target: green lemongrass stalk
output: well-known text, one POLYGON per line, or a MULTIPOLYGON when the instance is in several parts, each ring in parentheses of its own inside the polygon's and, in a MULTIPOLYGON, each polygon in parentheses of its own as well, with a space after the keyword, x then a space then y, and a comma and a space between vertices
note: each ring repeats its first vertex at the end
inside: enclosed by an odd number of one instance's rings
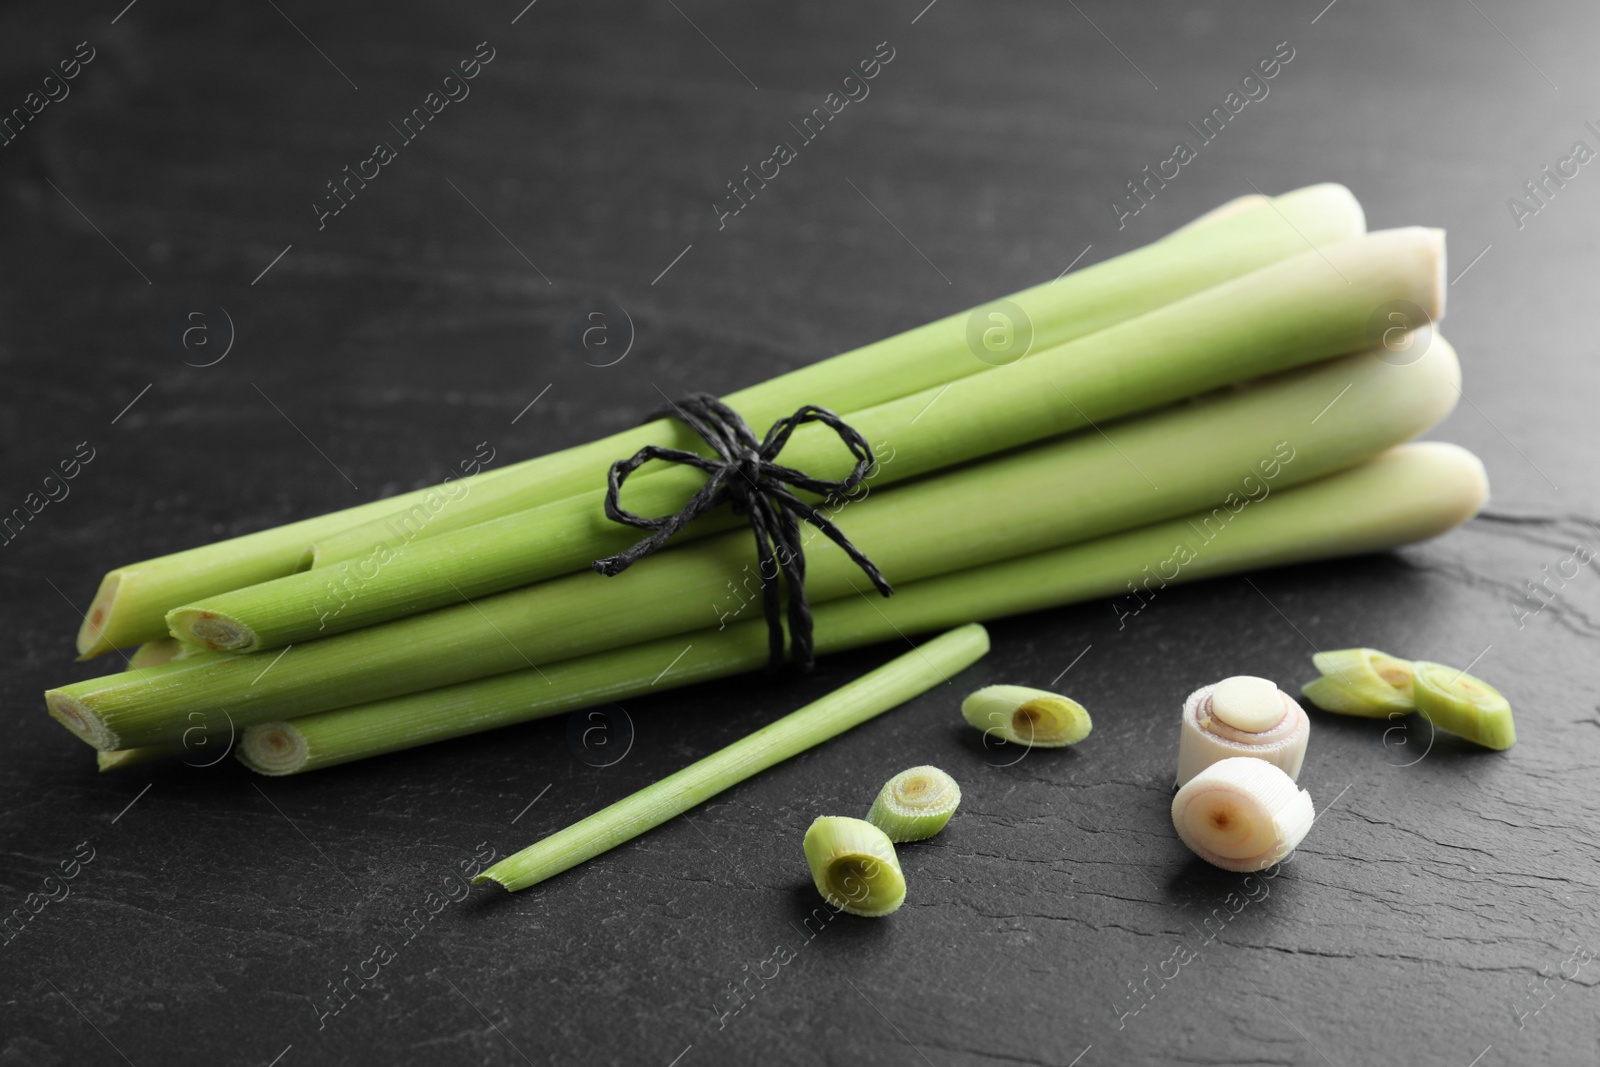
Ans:
MULTIPOLYGON (((1417 229, 1381 232, 1319 252, 1314 250, 1008 367, 855 413, 850 421, 869 440, 894 449, 880 467, 880 483, 904 479, 1189 396, 1201 391, 1359 348, 1376 307, 1391 300, 1428 301, 1433 318, 1439 314, 1441 253, 1437 232, 1417 229)), ((581 569, 592 559, 624 549, 641 535, 604 517, 601 490, 390 550, 375 545, 378 555, 224 594, 171 612, 168 621, 174 636, 215 648, 252 652, 357 629, 581 569)), ((672 512, 704 481, 703 472, 679 465, 629 483, 626 504, 643 515, 672 512)), ((798 430, 782 454, 784 464, 820 474, 840 462, 841 448, 829 429, 814 424, 798 430)), ((1368 357, 1367 374, 1395 387, 1399 379, 1368 357)), ((709 532, 739 522, 727 511, 699 524, 709 532)), ((1439 389, 1433 396, 1453 399, 1456 391, 1439 389)), ((1217 434, 1237 438, 1235 431, 1219 426, 1217 434)))
MULTIPOLYGON (((195 600, 292 574, 302 566, 309 545, 356 526, 377 522, 387 538, 389 522, 421 523, 423 529, 443 529, 464 516, 467 502, 491 495, 501 478, 544 486, 527 506, 558 500, 602 483, 609 463, 650 443, 695 450, 705 446, 678 420, 658 419, 635 429, 448 485, 430 487, 263 531, 121 567, 105 575, 78 636, 80 659, 166 636, 165 613, 195 600)), ((1360 207, 1342 186, 1322 184, 1283 195, 1263 209, 1223 219, 1008 297, 1030 324, 1035 349, 1087 334, 1301 251, 1307 241, 1319 246, 1359 235, 1366 228, 1360 207)), ((762 428, 807 402, 846 413, 987 369, 968 341, 968 323, 987 308, 1014 315, 1004 300, 946 318, 730 394, 725 399, 752 424, 762 428)), ((364 553, 373 542, 362 536, 353 551, 364 553)))
MULTIPOLYGON (((1277 494, 1244 510, 1209 540, 1197 533, 1206 513, 1037 554, 909 584, 881 604, 857 595, 823 604, 815 612, 817 651, 824 654, 940 630, 971 620, 987 620, 1100 597, 1123 596, 1140 581, 1146 598, 1171 584, 1310 560, 1380 551, 1436 536, 1466 520, 1481 507, 1488 489, 1481 462, 1454 445, 1428 443, 1402 446, 1356 468, 1277 494), (1164 567, 1180 557, 1185 560, 1169 578, 1164 567), (1161 574, 1154 590, 1150 574, 1161 574)), ((300 773, 588 707, 757 670, 767 663, 765 623, 757 619, 443 688, 246 728, 236 754, 251 769, 273 776, 300 773)), ((1112 604, 1124 624, 1128 611, 1112 604)))
MULTIPOLYGON (((1421 431, 1446 414, 1457 395, 1458 364, 1448 345, 1439 340, 1414 363, 1397 368, 1361 353, 1088 434, 1076 435, 872 495, 838 514, 838 524, 895 582, 907 582, 1130 528, 1215 504, 1211 525, 1223 525, 1252 498, 1349 466, 1421 431)), ((739 579, 755 600, 759 580, 746 533, 732 533, 665 552, 612 579, 586 572, 293 647, 267 670, 265 655, 225 656, 176 676, 176 665, 76 683, 45 694, 53 715, 96 747, 128 747, 167 739, 192 716, 223 708, 242 726, 291 712, 308 713, 524 668, 725 622, 741 610, 760 612, 729 591, 739 579), (703 624, 686 605, 706 605, 703 624)), ((856 594, 869 586, 844 552, 820 536, 807 548, 807 592, 813 603, 856 594)))
POLYGON ((493 881, 509 891, 521 890, 580 864, 659 825, 764 770, 808 750, 935 687, 980 659, 989 649, 989 638, 982 625, 970 624, 954 629, 904 654, 860 678, 663 779, 497 863, 473 878, 475 884, 493 881))
MULTIPOLYGON (((1361 207, 1343 186, 1323 184, 1218 213, 1152 245, 901 336, 919 353, 914 361, 897 361, 878 349, 899 339, 858 350, 860 355, 871 353, 874 388, 854 390, 849 403, 830 401, 821 381, 801 380, 806 371, 790 374, 778 405, 757 404, 749 389, 727 399, 758 432, 807 401, 848 413, 927 389, 939 390, 951 382, 1104 329, 1304 251, 1349 240, 1366 232, 1361 207), (1018 348, 978 354, 990 322, 1018 348)), ((310 551, 316 565, 369 557, 377 544, 392 548, 603 486, 606 466, 638 449, 613 437, 609 452, 596 450, 599 465, 559 484, 542 468, 486 486, 469 501, 421 525, 408 521, 403 510, 318 539, 310 551)), ((676 446, 701 450, 702 444, 679 430, 676 446)), ((790 466, 810 469, 788 457, 790 466)))

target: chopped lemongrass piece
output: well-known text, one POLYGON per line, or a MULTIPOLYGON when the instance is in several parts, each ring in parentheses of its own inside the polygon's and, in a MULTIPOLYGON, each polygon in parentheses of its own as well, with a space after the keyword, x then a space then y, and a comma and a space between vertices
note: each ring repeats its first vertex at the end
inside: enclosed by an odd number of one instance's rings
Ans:
MULTIPOLYGON (((481 505, 508 497, 506 487, 521 482, 513 506, 528 507, 571 496, 602 482, 609 464, 647 444, 700 448, 704 443, 677 420, 662 419, 602 440, 465 479, 118 568, 107 574, 88 610, 77 644, 83 659, 166 635, 165 613, 200 599, 296 573, 310 545, 363 526, 366 532, 345 537, 345 558, 365 555, 396 538, 395 528, 423 537, 502 513, 481 505)), ((1035 350, 1087 335, 1305 251, 1357 237, 1366 230, 1361 208, 1343 186, 1324 184, 1286 193, 1251 211, 1238 212, 1011 296, 1035 350)), ((968 328, 989 308, 1005 308, 1006 301, 994 301, 728 395, 725 400, 758 430, 808 402, 846 413, 991 369, 975 355, 968 328)), ((460 464, 462 470, 482 468, 482 452, 460 464)))
POLYGON ((856 818, 830 816, 817 818, 806 832, 802 846, 817 889, 831 906, 857 916, 878 917, 891 913, 903 903, 906 893, 905 880, 890 837, 870 822, 856 818))
POLYGON ((499 862, 473 878, 474 885, 491 880, 509 891, 521 890, 568 869, 669 820, 755 774, 873 718, 944 682, 982 657, 989 650, 988 632, 980 625, 970 623, 947 632, 825 696, 665 778, 499 862))
POLYGON ((1412 690, 1413 663, 1370 648, 1353 648, 1317 653, 1312 660, 1323 676, 1301 687, 1303 694, 1321 709, 1335 713, 1374 718, 1388 718, 1397 713, 1404 714, 1414 709, 1412 690))
POLYGON ((949 774, 934 766, 918 766, 899 773, 885 784, 875 800, 866 819, 896 843, 926 839, 940 832, 948 822, 960 803, 961 795, 959 786, 949 774))
POLYGON ((1309 738, 1310 720, 1300 705, 1268 679, 1251 676, 1235 676, 1193 692, 1184 703, 1176 784, 1181 788, 1213 763, 1236 757, 1251 757, 1267 761, 1295 779, 1301 768, 1309 738))
POLYGON ((127 670, 133 670, 168 663, 178 658, 186 645, 175 638, 169 637, 141 644, 127 660, 127 670))
POLYGON ((1495 750, 1509 749, 1515 742, 1515 730, 1510 703, 1501 693, 1481 680, 1462 671, 1435 663, 1418 661, 1414 665, 1413 692, 1416 709, 1435 727, 1495 750))
POLYGON ((1172 819, 1180 837, 1187 846, 1205 861, 1229 871, 1247 872, 1260 870, 1282 861, 1302 841, 1316 817, 1310 793, 1299 789, 1292 778, 1272 763, 1249 757, 1233 757, 1216 762, 1202 771, 1179 790, 1172 803, 1172 819))
POLYGON ((1092 725, 1090 716, 1083 706, 1065 697, 1042 690, 1016 685, 992 685, 973 692, 962 703, 962 714, 968 723, 1005 741, 1031 747, 1060 747, 1075 744, 1089 735, 1092 725))

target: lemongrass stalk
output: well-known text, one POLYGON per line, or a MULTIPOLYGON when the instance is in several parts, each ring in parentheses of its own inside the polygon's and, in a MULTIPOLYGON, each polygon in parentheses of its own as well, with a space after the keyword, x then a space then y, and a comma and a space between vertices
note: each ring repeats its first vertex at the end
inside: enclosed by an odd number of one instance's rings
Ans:
POLYGON ((910 768, 895 775, 883 786, 865 818, 896 844, 927 839, 943 830, 961 803, 960 787, 948 773, 937 767, 925 765, 910 768))
POLYGON ((882 917, 898 909, 905 899, 906 884, 891 836, 871 822, 847 817, 826 816, 815 819, 803 838, 803 850, 816 887, 829 905, 841 911, 864 917, 882 917))
MULTIPOLYGON (((817 403, 845 413, 988 369, 968 341, 968 321, 992 308, 1009 315, 1014 304, 1030 328, 1034 347, 1043 348, 1089 333, 1301 251, 1307 241, 1320 246, 1364 233, 1362 210, 1343 186, 1319 185, 1286 194, 1260 210, 1223 219, 961 314, 957 314, 730 394, 724 399, 760 428, 806 403, 817 403)), ((543 487, 521 508, 560 499, 602 483, 608 464, 650 443, 694 450, 704 446, 678 421, 659 419, 633 430, 454 483, 426 488, 255 533, 117 568, 106 575, 87 613, 77 641, 81 659, 164 636, 166 612, 201 598, 285 576, 300 568, 310 544, 359 525, 422 520, 424 529, 442 529, 455 522, 477 522, 484 516, 466 517, 466 504, 491 493, 498 480, 507 478, 543 487)), ((365 552, 372 542, 364 535, 354 545, 355 553, 365 552)))
MULTIPOLYGON (((880 482, 904 479, 1238 381, 1360 347, 1374 307, 1392 299, 1431 300, 1439 311, 1441 252, 1436 231, 1413 229, 1382 232, 1319 252, 1310 252, 1007 368, 860 412, 851 421, 868 440, 892 447, 894 456, 880 466, 880 482)), ((375 556, 223 594, 171 612, 168 621, 174 636, 210 647, 252 652, 357 629, 581 569, 592 559, 624 548, 640 535, 605 518, 599 491, 408 545, 393 552, 379 544, 375 556)), ((646 515, 676 510, 704 479, 703 472, 680 466, 629 483, 627 506, 646 515)), ((826 427, 814 424, 798 431, 782 454, 785 464, 814 472, 839 463, 842 450, 826 427)), ((1398 387, 1403 369, 1365 357, 1364 374, 1387 390, 1398 387)), ((1427 392, 1430 412, 1457 395, 1443 387, 1427 392)), ((700 525, 714 531, 739 520, 730 511, 700 525)), ((1237 431, 1219 425, 1217 435, 1237 439, 1237 431)), ((1113 461, 1112 470, 1128 474, 1127 463, 1113 461)), ((1326 407, 1345 382, 1318 402, 1326 407)), ((1174 515, 1200 502, 1167 511, 1174 515)))
MULTIPOLYGON (((1311 246, 1335 245, 1366 232, 1362 208, 1342 185, 1324 184, 1301 189, 1241 210, 1230 210, 1148 246, 903 335, 918 351, 917 360, 896 362, 876 349, 897 339, 858 351, 873 354, 874 388, 855 390, 848 403, 826 400, 827 392, 805 370, 789 375, 778 407, 756 403, 749 389, 727 399, 760 434, 773 421, 809 401, 848 413, 927 389, 941 389, 951 382, 1091 334, 1294 255, 1311 246), (1010 338, 1014 349, 979 355, 980 340, 991 321, 1010 338)), ((318 539, 311 550, 316 565, 368 557, 378 544, 393 548, 604 485, 605 466, 637 450, 618 441, 596 470, 580 479, 555 483, 546 471, 532 471, 484 487, 471 501, 420 526, 395 513, 318 539)), ((679 447, 700 448, 699 443, 678 434, 679 447)))
POLYGON ((475 884, 493 881, 509 891, 521 890, 588 860, 659 825, 764 770, 817 746, 943 683, 988 653, 989 639, 983 627, 972 623, 950 631, 675 773, 497 863, 473 878, 475 884))
MULTIPOLYGON (((891 599, 877 604, 857 595, 820 605, 815 612, 817 648, 823 654, 945 629, 972 620, 988 620, 1106 596, 1133 603, 1126 592, 1142 581, 1142 604, 1161 593, 1147 576, 1179 556, 1185 559, 1169 584, 1312 560, 1380 551, 1439 535, 1477 513, 1488 487, 1481 462, 1453 444, 1426 443, 1403 446, 1354 469, 1279 493, 1242 511, 1208 541, 1197 530, 1203 514, 905 585, 891 599)), ((767 662, 765 623, 749 621, 391 699, 248 727, 241 738, 238 757, 255 771, 275 775, 300 773, 586 707, 760 669, 767 662)), ((1113 610, 1125 623, 1130 609, 1113 601, 1113 610)))
MULTIPOLYGON (((907 582, 1097 536, 1215 505, 1204 526, 1224 525, 1254 497, 1346 467, 1420 431, 1449 411, 1459 368, 1448 346, 1439 341, 1414 363, 1399 368, 1360 354, 1081 436, 1067 437, 940 476, 898 486, 843 509, 837 523, 896 582, 907 582), (1348 390, 1339 404, 1318 417, 1340 390, 1348 390)), ((164 675, 179 665, 81 682, 47 693, 47 702, 64 723, 92 722, 99 747, 125 747, 165 738, 190 715, 225 708, 241 724, 348 705, 537 665, 728 621, 742 602, 733 585, 758 586, 747 533, 732 533, 664 553, 612 579, 585 572, 294 647, 267 669, 262 655, 224 656, 180 677, 164 675)), ((844 552, 820 536, 807 548, 807 592, 814 603, 859 593, 866 581, 844 552)))

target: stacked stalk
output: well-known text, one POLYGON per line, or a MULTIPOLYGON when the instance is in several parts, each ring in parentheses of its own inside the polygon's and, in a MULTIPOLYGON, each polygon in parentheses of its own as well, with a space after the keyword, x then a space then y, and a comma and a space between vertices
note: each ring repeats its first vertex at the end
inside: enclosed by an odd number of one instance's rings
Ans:
MULTIPOLYGON (((1166 586, 1267 567, 1380 551, 1438 536, 1477 513, 1487 496, 1487 480, 1478 459, 1452 444, 1424 443, 1401 446, 1357 467, 1282 492, 1244 508, 1220 525, 1211 511, 906 585, 882 604, 854 596, 823 604, 815 612, 817 652, 827 653, 1095 598, 1118 596, 1153 606, 1166 586)), ((246 728, 237 755, 249 768, 270 776, 300 773, 587 707, 760 669, 767 659, 765 623, 752 621, 641 644, 468 683, 246 728)))
MULTIPOLYGON (((1387 231, 1300 255, 1017 363, 858 412, 849 421, 881 454, 876 486, 911 478, 1227 385, 1359 349, 1370 329, 1373 309, 1393 300, 1416 303, 1436 320, 1442 312, 1442 238, 1438 231, 1415 228, 1387 231)), ((167 617, 173 636, 216 649, 256 651, 354 630, 578 570, 595 558, 627 548, 640 534, 605 518, 600 490, 391 549, 379 543, 367 557, 219 595, 174 611, 167 617)), ((623 504, 641 515, 671 513, 704 481, 704 473, 681 465, 629 480, 623 504)), ((812 423, 797 430, 780 457, 784 464, 819 477, 843 476, 851 461, 829 428, 812 423)), ((703 535, 739 523, 729 511, 697 523, 703 535)))
MULTIPOLYGON (((1340 470, 1413 436, 1443 417, 1457 396, 1458 365, 1447 343, 1439 339, 1410 365, 1392 366, 1364 352, 1158 413, 1051 441, 938 476, 897 486, 845 508, 835 521, 897 584, 976 567, 1230 503, 1265 479, 1275 490, 1340 470)), ((667 551, 615 578, 581 573, 296 646, 264 672, 265 656, 222 656, 77 683, 46 694, 52 714, 89 743, 104 749, 160 744, 213 715, 241 725, 365 702, 559 661, 727 622, 736 604, 727 591, 752 579, 748 533, 730 533, 667 551)), ((856 595, 869 586, 844 552, 817 537, 807 554, 807 592, 814 604, 856 595)))
MULTIPOLYGON (((658 419, 634 430, 497 470, 109 571, 88 610, 77 642, 81 658, 166 637, 165 614, 186 603, 290 575, 301 567, 313 542, 323 544, 331 556, 368 552, 375 539, 392 538, 393 522, 421 516, 423 537, 571 496, 602 483, 608 464, 650 443, 699 451, 705 446, 676 420, 658 419)), ((1360 207, 1341 186, 1316 186, 1213 218, 1138 250, 1009 297, 1031 328, 1034 350, 1043 350, 1100 330, 1316 246, 1344 241, 1365 231, 1360 207)), ((967 327, 974 314, 984 322, 984 307, 949 317, 731 394, 724 399, 760 429, 804 403, 816 403, 847 413, 993 369, 973 353, 967 327)))

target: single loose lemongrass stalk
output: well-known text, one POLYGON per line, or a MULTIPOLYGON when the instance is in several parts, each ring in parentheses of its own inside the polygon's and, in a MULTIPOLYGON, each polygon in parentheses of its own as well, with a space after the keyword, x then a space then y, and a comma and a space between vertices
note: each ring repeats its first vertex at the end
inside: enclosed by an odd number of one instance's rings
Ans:
POLYGON ((1516 738, 1512 710, 1508 701, 1500 692, 1479 679, 1462 671, 1436 663, 1419 661, 1413 664, 1414 673, 1412 687, 1416 710, 1435 727, 1492 749, 1504 750, 1514 746, 1516 738))
MULTIPOLYGON (((914 393, 943 390, 950 383, 1081 338, 1290 257, 1360 236, 1366 229, 1361 207, 1343 186, 1324 184, 1297 190, 1244 210, 1235 210, 1140 249, 905 334, 818 365, 824 369, 839 360, 861 358, 861 373, 876 371, 872 389, 857 387, 846 401, 831 398, 821 374, 809 368, 784 377, 783 402, 775 408, 749 389, 727 400, 758 432, 807 401, 850 413, 914 393), (992 325, 1011 337, 1015 346, 996 352, 984 351, 981 339, 992 325), (895 359, 907 345, 917 353, 915 359, 895 359)), ((471 499, 420 526, 405 523, 403 514, 374 519, 316 540, 311 552, 317 566, 370 556, 378 544, 393 548, 604 485, 605 467, 639 447, 614 438, 610 454, 581 479, 556 482, 547 471, 530 469, 476 491, 471 499)), ((786 465, 813 472, 813 460, 799 461, 794 442, 785 452, 786 465)), ((679 432, 676 447, 700 449, 700 443, 679 432)), ((824 459, 838 465, 839 448, 832 443, 824 459)), ((911 418, 928 406, 926 396, 909 410, 911 418)))
POLYGON ((1365 717, 1386 718, 1414 710, 1412 663, 1371 648, 1354 648, 1318 653, 1313 656, 1314 664, 1323 676, 1301 687, 1303 694, 1320 708, 1335 713, 1365 717))
MULTIPOLYGON (((1244 510, 1208 542, 1195 534, 1203 514, 906 585, 881 605, 859 595, 822 604, 815 611, 817 649, 824 654, 984 620, 1103 597, 1119 597, 1130 605, 1160 593, 1169 580, 1151 584, 1149 574, 1175 558, 1175 545, 1190 553, 1170 584, 1315 559, 1379 551, 1441 534, 1474 514, 1486 498, 1486 478, 1479 460, 1456 446, 1433 443, 1401 447, 1361 467, 1278 494, 1244 510), (1145 582, 1141 599, 1128 595, 1135 581, 1145 582)), ((238 750, 239 758, 257 772, 276 775, 300 773, 590 706, 761 669, 767 660, 765 623, 758 619, 441 688, 246 728, 238 750)), ((53 713, 88 740, 93 732, 66 717, 76 705, 64 704, 53 713)), ((1112 605, 1120 617, 1134 609, 1112 605)))
POLYGON ((1212 764, 1178 790, 1172 804, 1172 819, 1182 841, 1201 858, 1214 865, 1235 872, 1258 871, 1282 861, 1303 841, 1316 817, 1310 793, 1299 789, 1292 778, 1276 765, 1250 757, 1232 757, 1212 764))
MULTIPOLYGON (((87 612, 77 645, 82 659, 166 635, 165 613, 195 600, 291 574, 301 567, 308 545, 366 523, 376 524, 382 541, 394 535, 388 524, 413 520, 420 508, 424 530, 477 521, 486 516, 465 513, 467 503, 493 494, 497 481, 508 478, 544 486, 537 499, 517 503, 524 507, 560 499, 602 483, 608 464, 650 443, 694 450, 705 446, 680 422, 663 419, 595 442, 479 475, 462 484, 465 495, 436 486, 118 568, 107 574, 87 612)), ((1358 236, 1366 228, 1360 206, 1343 186, 1321 185, 1285 194, 1263 209, 1215 222, 1010 296, 1028 322, 1036 349, 1084 335, 1301 251, 1306 241, 1319 245, 1358 236)), ((846 413, 988 369, 968 342, 968 321, 991 307, 1012 314, 997 300, 730 394, 725 400, 754 426, 763 427, 809 402, 846 413)), ((365 533, 348 546, 352 556, 367 553, 375 542, 365 533)))
POLYGON ((985 687, 969 695, 962 703, 961 711, 968 723, 1005 741, 1029 747, 1062 747, 1078 743, 1088 736, 1092 727, 1091 717, 1081 704, 1063 696, 1035 688, 1003 684, 985 687))
POLYGON ((892 913, 903 903, 906 893, 906 884, 893 844, 893 837, 871 822, 847 817, 826 816, 815 819, 803 838, 803 850, 816 887, 830 905, 844 912, 865 917, 879 917, 892 913))
POLYGON ((962 800, 959 786, 949 774, 937 767, 924 765, 911 768, 895 775, 881 789, 866 818, 895 844, 926 839, 939 833, 947 824, 962 800))
POLYGON ((865 722, 944 682, 982 657, 990 649, 986 630, 972 623, 947 632, 858 679, 681 770, 491 866, 473 879, 475 884, 492 880, 511 892, 526 888, 587 860, 662 823, 754 775, 865 722))
MULTIPOLYGON (((1230 526, 1237 511, 1259 509, 1275 490, 1338 470, 1424 429, 1451 407, 1460 370, 1448 345, 1439 340, 1414 363, 1399 368, 1362 354, 1088 434, 1075 435, 943 475, 891 488, 843 509, 838 524, 898 584, 1115 532, 1216 504, 1211 516, 1197 516, 1201 531, 1230 526), (993 522, 994 502, 1003 500, 1008 522, 993 522), (1330 399, 1347 390, 1337 406, 1318 419, 1330 399), (1248 505, 1242 491, 1262 501, 1248 505)), ((736 579, 757 595, 748 534, 734 533, 665 552, 615 578, 578 574, 293 647, 269 669, 255 656, 221 656, 191 678, 175 679, 156 667, 136 677, 93 679, 52 691, 46 699, 65 724, 99 722, 126 746, 164 739, 192 715, 225 707, 238 725, 377 700, 700 628, 684 605, 706 604, 706 625, 758 612, 733 591, 736 579)), ((818 536, 807 550, 807 592, 814 604, 857 594, 865 582, 845 553, 818 536)))
POLYGON ((1235 676, 1191 693, 1183 706, 1176 785, 1183 786, 1207 767, 1227 758, 1250 757, 1266 760, 1296 779, 1302 766, 1310 733, 1310 721, 1301 706, 1269 680, 1252 676, 1235 676))
MULTIPOLYGON (((948 397, 921 394, 860 412, 851 418, 867 439, 892 445, 895 455, 880 467, 880 481, 904 479, 1263 374, 1359 347, 1375 306, 1391 300, 1429 301, 1440 291, 1441 251, 1436 231, 1414 229, 1385 232, 1302 255, 1007 368, 958 382, 948 397), (938 417, 922 417, 937 402, 938 417)), ((209 647, 251 652, 344 632, 579 570, 591 560, 631 545, 638 532, 607 520, 598 491, 415 543, 360 564, 347 562, 217 596, 173 611, 168 620, 174 635, 209 647)), ((1258 403, 1229 425, 1212 411, 1207 441, 1261 440, 1244 429, 1245 417, 1271 422, 1282 436, 1264 442, 1259 456, 1234 460, 1228 475, 1239 479, 1278 442, 1375 424, 1360 404, 1376 396, 1384 413, 1406 408, 1410 429, 1400 437, 1365 444, 1367 456, 1432 424, 1454 403, 1459 370, 1449 345, 1437 337, 1415 363, 1399 368, 1369 356, 1303 383, 1292 420, 1258 403), (1342 391, 1360 378, 1363 395, 1344 399, 1342 391), (1349 401, 1327 413, 1327 427, 1319 413, 1334 399, 1349 401), (1302 416, 1297 406, 1313 403, 1317 409, 1302 416)), ((1160 494, 1165 481, 1115 442, 1125 455, 1106 453, 1104 470, 1121 480, 1131 472, 1155 492, 1153 499, 1138 485, 1108 491, 1103 504, 1138 510, 1164 504, 1172 516, 1205 501, 1160 494)), ((629 482, 627 505, 645 515, 673 512, 703 480, 703 473, 681 467, 629 482)), ((838 462, 839 444, 809 426, 797 431, 783 455, 785 464, 815 471, 838 462)), ((1162 468, 1194 458, 1165 441, 1149 465, 1162 468)), ((699 524, 710 531, 737 521, 730 513, 699 524)), ((860 511, 846 508, 842 524, 849 527, 860 511)), ((1103 449, 1106 439, 1095 433, 1088 449, 1103 449)), ((892 582, 904 577, 879 560, 892 582)), ((1171 427, 1167 416, 1145 427, 1171 427)), ((1065 471, 1049 481, 1069 481, 1065 471)))

